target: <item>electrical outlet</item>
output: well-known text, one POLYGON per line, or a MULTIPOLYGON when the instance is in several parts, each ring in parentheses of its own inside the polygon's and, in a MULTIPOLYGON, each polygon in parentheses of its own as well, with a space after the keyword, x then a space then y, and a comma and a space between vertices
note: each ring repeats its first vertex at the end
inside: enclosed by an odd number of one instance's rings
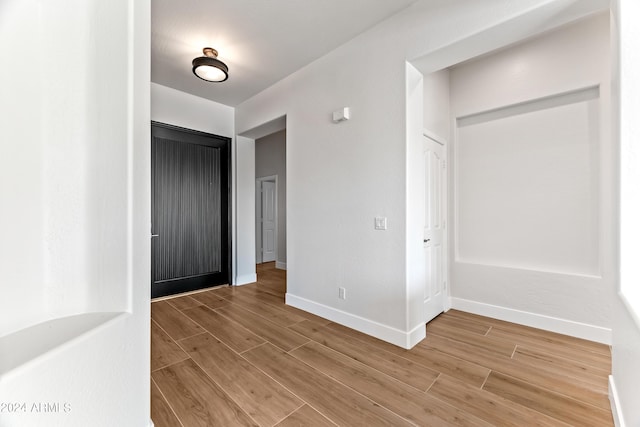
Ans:
POLYGON ((374 222, 374 228, 377 230, 387 230, 387 218, 385 217, 375 217, 374 222))
POLYGON ((339 299, 341 299, 345 300, 346 298, 346 289, 343 287, 339 287, 339 299))

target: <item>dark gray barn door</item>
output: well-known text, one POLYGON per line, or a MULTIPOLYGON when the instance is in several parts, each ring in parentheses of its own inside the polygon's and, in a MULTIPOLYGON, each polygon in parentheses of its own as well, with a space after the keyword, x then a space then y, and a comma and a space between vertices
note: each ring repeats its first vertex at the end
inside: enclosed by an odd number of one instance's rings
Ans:
POLYGON ((230 259, 229 207, 230 194, 229 175, 230 165, 229 148, 231 139, 152 122, 152 298, 229 283, 230 259))

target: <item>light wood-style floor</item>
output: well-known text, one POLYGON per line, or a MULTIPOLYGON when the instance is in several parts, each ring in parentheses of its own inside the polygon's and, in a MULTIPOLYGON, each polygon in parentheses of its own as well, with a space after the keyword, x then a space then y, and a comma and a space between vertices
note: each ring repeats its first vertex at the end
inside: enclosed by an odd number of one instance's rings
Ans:
POLYGON ((411 350, 407 351, 321 318, 284 305, 286 274, 271 263, 258 266, 258 283, 235 288, 226 287, 152 303, 151 411, 155 426, 279 426, 437 426, 456 425, 479 426, 613 426, 607 394, 607 377, 610 372, 610 349, 604 345, 452 310, 440 316, 427 326, 427 338, 411 350))

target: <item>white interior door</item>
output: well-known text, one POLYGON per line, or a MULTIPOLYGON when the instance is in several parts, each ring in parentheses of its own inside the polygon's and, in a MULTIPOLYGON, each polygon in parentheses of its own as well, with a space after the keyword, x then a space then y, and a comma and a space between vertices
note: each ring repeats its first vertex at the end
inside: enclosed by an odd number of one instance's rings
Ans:
POLYGON ((276 260, 276 241, 277 237, 276 232, 276 189, 275 182, 269 181, 262 181, 262 192, 261 190, 262 207, 261 212, 262 216, 261 220, 262 228, 262 262, 270 262, 276 260))
POLYGON ((424 302, 425 322, 428 322, 444 311, 447 294, 446 289, 446 252, 445 248, 446 208, 446 193, 447 187, 445 154, 446 150, 443 144, 429 137, 425 136, 423 140, 423 156, 425 172, 425 198, 424 229, 423 233, 425 264, 426 271, 424 289, 424 302))

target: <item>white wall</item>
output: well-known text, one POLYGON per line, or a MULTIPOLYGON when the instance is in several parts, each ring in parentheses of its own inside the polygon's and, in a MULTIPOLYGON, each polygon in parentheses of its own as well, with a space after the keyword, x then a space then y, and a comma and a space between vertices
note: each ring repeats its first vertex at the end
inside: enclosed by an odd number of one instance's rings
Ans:
POLYGON ((151 120, 226 137, 233 138, 234 134, 234 108, 206 99, 189 94, 151 82, 151 120))
POLYGON ((241 136, 236 136, 236 158, 235 167, 236 208, 234 216, 237 230, 234 241, 235 253, 235 278, 234 285, 241 285, 256 282, 257 278, 256 272, 255 207, 255 143, 253 139, 241 136))
POLYGON ((278 196, 277 205, 278 219, 277 230, 278 234, 277 239, 277 246, 276 265, 280 268, 286 268, 286 177, 286 129, 275 133, 255 140, 255 167, 256 179, 270 176, 277 175, 278 179, 278 184, 277 192, 278 196))
POLYGON ((610 342, 612 288, 615 282, 615 147, 610 137, 609 14, 600 14, 528 42, 454 67, 450 73, 452 117, 458 118, 452 161, 454 168, 452 208, 454 212, 452 282, 453 306, 603 342, 610 342), (578 97, 556 95, 599 85, 599 90, 582 91, 578 97))
POLYGON ((105 2, 95 1, 8 1, 0 6, 0 48, 7 65, 0 70, 0 79, 8 83, 0 100, 0 117, 4 140, 0 147, 1 215, 0 268, 3 272, 0 302, 0 352, 4 357, 0 369, 0 402, 25 402, 25 413, 0 413, 0 425, 99 426, 143 426, 149 423, 149 293, 150 271, 149 232, 150 217, 149 146, 149 68, 150 2, 140 1, 105 2), (46 402, 59 410, 52 413, 36 413, 31 405, 46 402), (26 66, 35 56, 47 67, 26 66))
POLYGON ((620 286, 614 299, 612 360, 613 364, 610 393, 613 398, 614 418, 618 427, 640 425, 640 407, 638 403, 638 391, 640 387, 640 297, 640 267, 638 260, 640 233, 638 222, 640 215, 640 125, 638 118, 640 111, 640 82, 638 78, 640 71, 640 30, 637 23, 640 18, 640 4, 633 0, 620 0, 613 2, 614 46, 618 48, 614 52, 619 54, 613 62, 615 67, 614 82, 616 102, 614 111, 616 122, 620 123, 620 132, 614 132, 615 136, 620 138, 621 189, 620 250, 620 286))
MULTIPOLYGON (((583 13, 585 8, 601 7, 602 2, 548 1, 420 1, 236 107, 236 131, 242 133, 278 117, 287 116, 288 218, 288 303, 319 314, 403 346, 407 345, 412 325, 410 307, 416 307, 408 299, 414 297, 408 284, 407 235, 413 231, 407 221, 408 198, 414 195, 407 186, 407 112, 406 61, 423 56, 478 33, 503 26, 511 31, 504 37, 491 37, 491 45, 502 43, 513 35, 521 37, 544 28, 550 19, 557 23, 583 13), (338 124, 331 123, 331 112, 346 105, 351 108, 352 120, 338 124), (387 216, 389 226, 387 231, 374 231, 373 222, 376 216, 387 216), (346 287, 347 300, 338 300, 338 289, 346 287), (384 52, 384 61, 380 60, 379 52, 384 52)), ((239 223, 239 227, 253 227, 252 222, 239 223)))
POLYGON ((451 141, 450 135, 451 131, 450 96, 450 73, 449 69, 445 69, 424 75, 423 82, 424 93, 423 98, 423 125, 424 129, 448 143, 451 141))

